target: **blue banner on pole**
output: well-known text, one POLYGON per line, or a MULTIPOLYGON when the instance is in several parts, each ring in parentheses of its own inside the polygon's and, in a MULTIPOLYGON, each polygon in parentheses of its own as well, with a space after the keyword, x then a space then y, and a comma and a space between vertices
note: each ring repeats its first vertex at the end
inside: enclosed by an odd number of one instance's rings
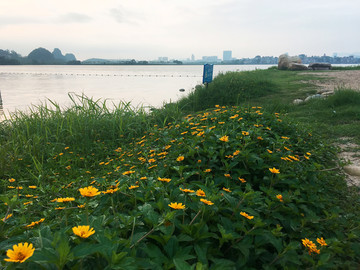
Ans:
POLYGON ((203 74, 203 84, 212 82, 213 76, 213 65, 211 64, 206 64, 204 65, 203 74))

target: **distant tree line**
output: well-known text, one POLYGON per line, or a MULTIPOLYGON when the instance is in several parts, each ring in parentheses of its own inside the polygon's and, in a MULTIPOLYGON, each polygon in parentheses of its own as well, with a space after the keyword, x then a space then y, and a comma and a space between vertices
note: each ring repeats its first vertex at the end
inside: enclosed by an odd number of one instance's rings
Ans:
MULTIPOLYGON (((304 54, 300 54, 299 56, 302 61, 303 64, 318 63, 342 64, 360 64, 360 58, 358 58, 353 56, 339 57, 335 56, 337 57, 326 56, 325 54, 322 56, 308 56, 304 54)), ((270 56, 262 56, 258 55, 257 57, 251 58, 234 59, 229 61, 223 61, 220 63, 225 64, 251 64, 255 65, 264 64, 269 65, 278 63, 278 57, 270 56)))

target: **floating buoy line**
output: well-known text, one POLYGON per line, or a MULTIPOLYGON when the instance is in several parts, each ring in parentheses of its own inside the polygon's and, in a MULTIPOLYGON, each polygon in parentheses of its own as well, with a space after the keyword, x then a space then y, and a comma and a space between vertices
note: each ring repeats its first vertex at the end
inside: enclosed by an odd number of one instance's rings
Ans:
POLYGON ((34 75, 47 76, 51 75, 60 76, 85 76, 106 77, 164 77, 193 78, 199 78, 203 76, 199 75, 180 75, 182 74, 176 75, 155 74, 101 74, 81 73, 41 73, 21 72, 0 72, 0 75, 34 75))

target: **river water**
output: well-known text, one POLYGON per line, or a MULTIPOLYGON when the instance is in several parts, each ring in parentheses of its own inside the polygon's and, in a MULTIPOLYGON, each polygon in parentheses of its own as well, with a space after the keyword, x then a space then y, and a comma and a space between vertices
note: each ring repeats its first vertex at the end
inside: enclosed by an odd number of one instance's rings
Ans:
MULTIPOLYGON (((18 110, 25 111, 34 105, 44 104, 51 105, 48 99, 57 103, 63 108, 71 104, 68 94, 73 93, 79 95, 83 94, 94 99, 106 99, 110 103, 118 104, 122 101, 131 103, 133 107, 143 106, 148 107, 160 107, 165 103, 176 101, 188 93, 198 84, 202 84, 203 65, 185 65, 131 66, 127 65, 121 66, 108 66, 98 65, 84 66, 52 65, 46 66, 23 65, 19 66, 0 66, 0 92, 4 109, 0 112, 7 116, 18 110), (185 92, 179 92, 182 88, 185 92)), ((239 71, 259 69, 267 69, 269 65, 214 65, 214 76, 229 71, 239 71)))

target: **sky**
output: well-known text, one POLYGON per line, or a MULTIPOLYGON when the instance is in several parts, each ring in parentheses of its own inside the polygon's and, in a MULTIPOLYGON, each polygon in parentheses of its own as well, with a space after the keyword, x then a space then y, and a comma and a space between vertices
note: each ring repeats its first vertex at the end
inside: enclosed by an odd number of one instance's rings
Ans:
POLYGON ((265 56, 278 56, 284 53, 291 55, 305 54, 309 55, 360 54, 360 37, 358 28, 360 24, 360 1, 356 0, 120 0, 0 0, 0 49, 13 50, 26 57, 33 49, 43 47, 52 52, 54 48, 59 48, 64 53, 74 53, 78 60, 93 58, 151 60, 166 57, 179 60, 190 58, 192 54, 199 60, 203 56, 217 56, 222 59, 223 50, 231 50, 234 58, 252 58, 258 55, 265 56))

